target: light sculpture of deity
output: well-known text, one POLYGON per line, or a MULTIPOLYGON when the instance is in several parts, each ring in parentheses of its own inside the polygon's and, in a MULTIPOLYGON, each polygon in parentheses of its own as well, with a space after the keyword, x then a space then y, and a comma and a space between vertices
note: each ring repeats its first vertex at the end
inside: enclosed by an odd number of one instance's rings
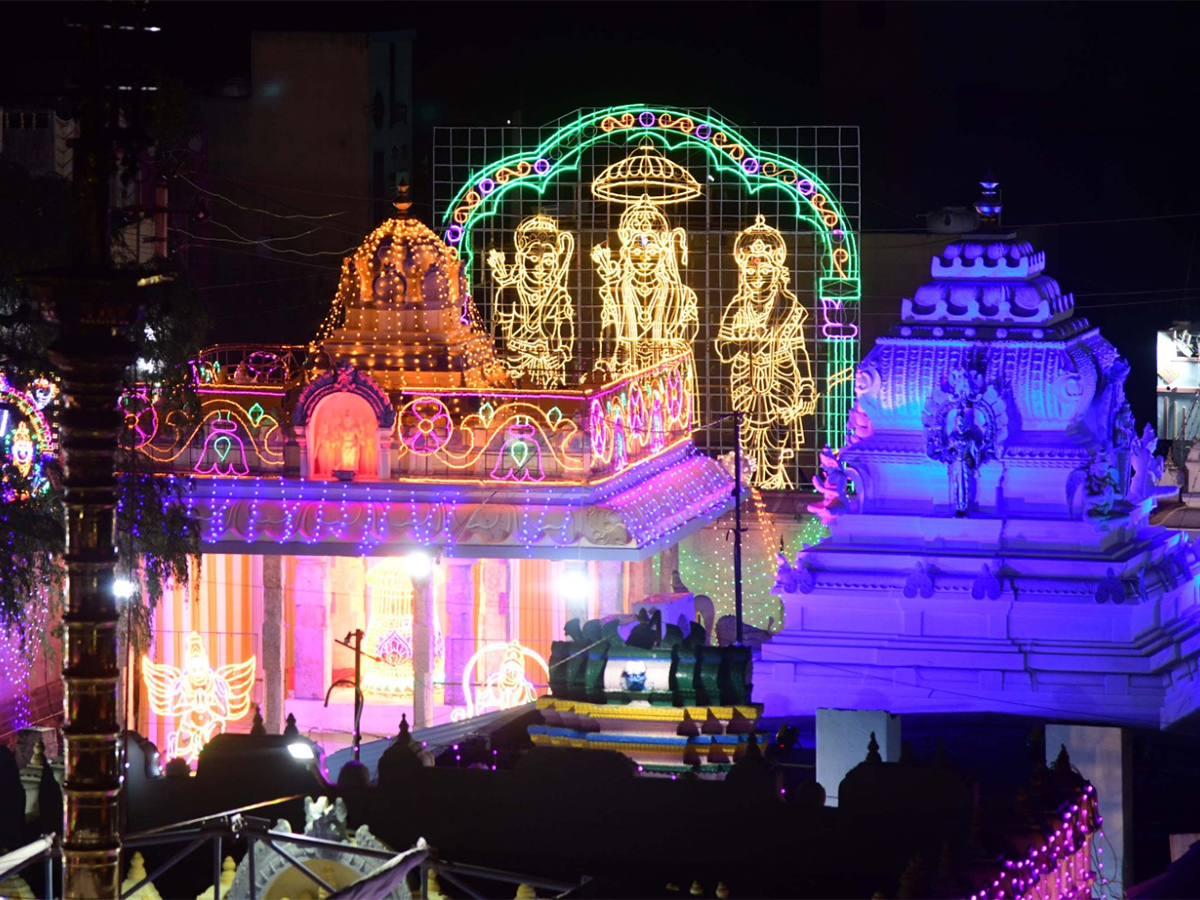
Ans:
POLYGON ((474 705, 476 714, 491 709, 509 709, 536 700, 536 691, 525 675, 526 650, 520 644, 514 641, 505 648, 500 666, 487 680, 475 698, 474 705))
POLYGON ((645 196, 622 214, 618 227, 621 245, 615 259, 606 242, 593 248, 592 257, 602 281, 602 329, 612 337, 614 349, 612 364, 616 371, 636 370, 682 352, 690 347, 698 328, 697 299, 695 292, 681 281, 679 267, 687 263, 686 232, 681 228, 671 228, 666 216, 645 196))
POLYGON ((681 280, 680 268, 688 263, 687 237, 684 228, 673 228, 660 207, 689 200, 702 194, 699 184, 682 166, 665 157, 647 139, 631 155, 607 167, 591 184, 597 198, 626 205, 618 223, 619 248, 615 252, 605 241, 593 247, 590 255, 601 281, 601 338, 613 349, 606 361, 613 374, 635 371, 690 349, 698 329, 698 305, 696 293, 681 280))
POLYGON ((719 356, 730 368, 730 386, 733 409, 742 412, 741 437, 743 452, 755 462, 755 486, 766 489, 792 489, 788 463, 804 440, 803 417, 814 412, 817 394, 804 333, 807 312, 789 288, 790 272, 787 263, 787 248, 782 235, 759 215, 751 226, 738 234, 734 246, 734 257, 739 269, 739 285, 736 293, 726 308, 714 343, 719 356))
POLYGON ((508 353, 507 367, 513 376, 526 376, 536 388, 559 387, 565 382, 567 365, 572 355, 574 340, 574 307, 566 285, 569 267, 574 254, 574 237, 570 232, 560 231, 553 218, 541 214, 525 218, 515 231, 516 254, 510 266, 503 251, 495 249, 489 252, 487 260, 493 274, 498 294, 511 288, 516 297, 498 309, 497 319, 508 353))
POLYGON ((198 633, 193 632, 188 635, 185 659, 182 667, 152 661, 144 654, 142 660, 143 676, 151 709, 159 716, 178 718, 177 728, 167 737, 167 754, 169 758, 180 757, 194 763, 202 747, 225 727, 226 722, 241 718, 249 711, 251 690, 255 682, 256 656, 240 662, 212 668, 198 633))

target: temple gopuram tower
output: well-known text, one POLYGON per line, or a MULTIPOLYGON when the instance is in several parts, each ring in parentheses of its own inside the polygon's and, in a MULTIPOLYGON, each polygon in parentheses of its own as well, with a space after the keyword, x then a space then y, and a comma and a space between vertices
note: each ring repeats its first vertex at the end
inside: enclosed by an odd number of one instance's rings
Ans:
MULTIPOLYGON (((931 262, 931 279, 901 304, 900 320, 858 365, 846 447, 825 457, 822 504, 811 508, 830 522, 831 536, 781 564, 776 587, 785 604, 785 628, 764 646, 754 673, 758 698, 778 714, 810 714, 817 706, 913 712, 989 711, 1154 726, 1172 723, 1196 708, 1195 647, 1184 639, 1198 610, 1196 554, 1184 535, 1149 525, 1162 471, 1152 428, 1138 434, 1123 388, 1130 367, 1097 329, 1075 314, 1073 300, 1045 270, 1045 255, 1012 235, 980 232, 951 243, 931 262)), ((983 203, 983 227, 995 226, 994 203, 983 203)))

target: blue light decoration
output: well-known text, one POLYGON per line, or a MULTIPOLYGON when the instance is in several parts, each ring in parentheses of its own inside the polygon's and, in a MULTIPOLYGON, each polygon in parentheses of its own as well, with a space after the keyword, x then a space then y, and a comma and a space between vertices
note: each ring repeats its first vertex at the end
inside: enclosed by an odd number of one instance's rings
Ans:
MULTIPOLYGON (((931 280, 900 302, 900 321, 866 354, 855 375, 856 398, 847 421, 850 439, 830 463, 851 478, 854 493, 829 509, 829 536, 781 562, 774 587, 784 603, 784 624, 755 663, 756 680, 772 684, 772 715, 811 714, 817 706, 855 708, 867 703, 895 713, 965 711, 1020 713, 1159 727, 1200 708, 1200 681, 1194 676, 1199 650, 1180 638, 1200 611, 1200 578, 1196 550, 1186 536, 1148 523, 1159 497, 1178 489, 1158 484, 1164 469, 1149 425, 1139 436, 1123 387, 1130 366, 1087 320, 1075 315, 1073 298, 1045 273, 1045 254, 1011 235, 975 232, 949 244, 931 260, 931 280)), ((997 183, 988 178, 981 210, 999 213, 997 183)))

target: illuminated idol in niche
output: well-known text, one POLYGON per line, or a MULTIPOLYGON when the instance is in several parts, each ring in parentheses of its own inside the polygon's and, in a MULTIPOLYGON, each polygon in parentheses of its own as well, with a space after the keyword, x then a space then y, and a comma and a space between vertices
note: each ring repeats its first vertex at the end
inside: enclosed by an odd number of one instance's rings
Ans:
POLYGON ((591 185, 598 198, 628 204, 618 223, 619 248, 615 255, 606 241, 592 248, 591 256, 602 282, 602 333, 613 349, 608 361, 614 373, 636 370, 689 349, 698 329, 696 293, 682 281, 679 268, 687 263, 687 240, 684 228, 673 228, 659 207, 700 196, 700 186, 685 169, 660 154, 648 140, 631 155, 607 168, 591 185))
POLYGON ((790 274, 786 261, 787 249, 783 236, 759 215, 750 227, 737 234, 733 254, 739 270, 738 290, 725 310, 714 345, 719 356, 730 368, 730 389, 733 408, 742 413, 741 436, 742 451, 754 460, 754 482, 758 487, 777 490, 794 488, 788 464, 804 441, 803 418, 814 411, 817 394, 804 333, 807 312, 789 288, 790 274))
POLYGON ((492 249, 487 258, 499 295, 509 289, 508 303, 498 304, 497 320, 508 352, 507 367, 514 377, 524 376, 537 388, 559 387, 565 382, 567 364, 571 357, 574 341, 574 307, 566 286, 567 274, 574 252, 574 237, 568 232, 560 231, 555 220, 540 214, 523 219, 515 231, 516 254, 510 267, 502 250, 492 249))

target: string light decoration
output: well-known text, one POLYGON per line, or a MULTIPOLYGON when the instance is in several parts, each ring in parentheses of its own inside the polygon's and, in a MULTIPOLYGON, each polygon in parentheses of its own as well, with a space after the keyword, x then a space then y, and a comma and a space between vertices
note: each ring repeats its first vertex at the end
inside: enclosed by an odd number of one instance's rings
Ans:
POLYGON ((329 360, 368 371, 385 391, 431 387, 489 387, 509 384, 509 375, 496 358, 490 337, 478 325, 458 254, 418 220, 407 215, 410 202, 404 198, 396 203, 401 214, 373 230, 353 255, 344 262, 338 291, 311 347, 314 354, 322 351, 329 360))
POLYGON ((256 656, 213 669, 199 633, 190 632, 183 667, 151 661, 148 655, 142 655, 143 677, 150 707, 156 715, 178 719, 177 726, 167 737, 167 758, 181 757, 194 764, 202 748, 216 733, 224 731, 227 723, 246 716, 250 707, 250 694, 255 682, 256 656))
POLYGON ((526 677, 526 660, 532 660, 545 674, 546 684, 549 680, 549 666, 541 655, 516 641, 489 644, 479 648, 470 658, 464 667, 462 681, 466 706, 454 708, 451 721, 459 721, 492 711, 509 709, 532 702, 539 696, 537 687, 526 677), (481 684, 475 682, 476 666, 485 656, 501 654, 500 662, 481 684))
POLYGON ((159 410, 153 397, 142 387, 125 394, 120 402, 125 414, 126 439, 140 453, 155 463, 177 470, 189 469, 196 474, 217 477, 235 477, 257 472, 280 471, 283 465, 283 439, 277 417, 266 412, 257 400, 248 410, 228 396, 205 394, 210 397, 201 402, 199 420, 196 424, 186 411, 178 409, 159 410))
POLYGON ((559 230, 556 221, 543 213, 522 220, 514 233, 515 257, 510 266, 503 251, 494 248, 488 255, 487 262, 492 271, 497 293, 516 293, 515 300, 498 308, 496 317, 507 351, 506 364, 513 377, 526 377, 536 388, 551 388, 563 385, 574 344, 574 308, 566 283, 575 245, 573 234, 559 230))
MULTIPOLYGON (((391 703, 412 700, 414 685, 413 655, 414 593, 413 585, 403 560, 389 559, 378 563, 367 572, 366 581, 372 592, 372 602, 365 635, 366 651, 377 659, 364 659, 363 692, 391 703)), ((445 643, 440 624, 434 619, 434 680, 436 693, 444 683, 445 643)))
POLYGON ((1093 870, 1093 851, 1102 852, 1096 840, 1103 835, 1094 786, 1086 784, 1079 799, 1063 810, 1060 821, 1052 823, 1039 841, 1034 839, 1026 856, 1020 860, 1005 859, 1003 868, 990 886, 970 895, 970 900, 1078 900, 1093 896, 1096 887, 1106 888, 1109 880, 1103 874, 1102 863, 1093 870))
POLYGON ((662 155, 650 142, 643 142, 633 154, 607 167, 592 183, 592 193, 599 198, 627 205, 617 227, 620 244, 616 259, 606 241, 593 247, 591 257, 602 280, 601 330, 613 348, 606 361, 613 372, 630 372, 690 349, 698 327, 696 292, 682 282, 679 269, 688 259, 686 230, 672 227, 658 206, 686 201, 702 194, 700 186, 687 170, 662 155))
POLYGON ((23 498, 48 489, 49 483, 45 476, 44 468, 55 456, 53 434, 44 409, 57 397, 57 386, 43 379, 36 379, 25 392, 12 386, 4 373, 0 373, 0 455, 5 466, 10 469, 0 487, 0 498, 7 500, 23 498))
POLYGON ((789 289, 790 273, 787 264, 787 248, 782 234, 759 214, 752 225, 736 235, 733 254, 739 270, 738 290, 725 310, 715 344, 718 355, 730 368, 730 391, 733 408, 741 412, 741 451, 754 461, 753 483, 766 490, 791 490, 794 486, 788 464, 804 443, 803 419, 814 411, 817 396, 805 336, 806 309, 789 289))
MULTIPOLYGON (((643 191, 653 198, 667 191, 653 174, 641 177, 642 187, 630 185, 627 199, 591 204, 579 202, 600 171, 649 139, 702 185, 705 199, 672 214, 670 224, 686 228, 692 236, 684 279, 697 298, 697 421, 711 421, 729 410, 729 370, 714 350, 721 314, 736 287, 737 269, 727 248, 737 232, 759 212, 786 236, 793 290, 810 313, 804 326, 816 395, 811 418, 805 422, 803 452, 790 461, 788 474, 795 485, 807 482, 821 446, 840 447, 844 440, 845 417, 853 401, 853 372, 858 356, 859 258, 853 221, 858 209, 856 128, 759 127, 739 129, 709 110, 683 110, 655 105, 633 104, 614 108, 577 111, 543 128, 444 128, 435 135, 435 206, 444 211, 442 234, 458 250, 485 321, 495 326, 503 301, 486 275, 487 249, 511 240, 512 231, 535 204, 586 247, 598 244, 616 231, 616 203, 635 204, 643 191), (702 226, 704 243, 694 240, 702 226)), ((604 309, 606 281, 589 253, 571 274, 570 291, 576 307, 575 358, 612 360, 620 307, 604 309)), ((732 443, 733 427, 720 427, 697 435, 698 444, 713 454, 727 451, 732 443)), ((610 261, 617 266, 619 241, 614 241, 610 261)))

